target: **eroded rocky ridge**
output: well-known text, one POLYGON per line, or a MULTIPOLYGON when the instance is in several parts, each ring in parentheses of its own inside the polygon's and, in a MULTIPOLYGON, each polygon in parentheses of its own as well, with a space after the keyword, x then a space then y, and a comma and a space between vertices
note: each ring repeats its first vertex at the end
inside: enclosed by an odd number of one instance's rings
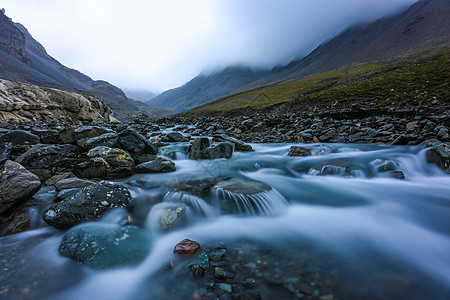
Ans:
POLYGON ((33 85, 21 83, 0 79, 0 121, 5 122, 26 122, 50 120, 54 120, 66 122, 77 121, 108 121, 110 111, 107 105, 101 100, 94 97, 81 95, 73 92, 64 91, 56 89, 40 87, 33 85))

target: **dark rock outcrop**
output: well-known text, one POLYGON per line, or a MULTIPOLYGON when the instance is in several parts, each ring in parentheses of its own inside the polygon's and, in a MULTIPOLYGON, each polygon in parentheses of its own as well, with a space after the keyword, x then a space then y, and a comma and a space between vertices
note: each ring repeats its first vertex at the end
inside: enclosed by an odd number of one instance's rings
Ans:
POLYGON ((102 216, 112 208, 127 207, 132 201, 131 195, 127 188, 118 183, 104 181, 84 188, 74 196, 64 201, 53 205, 44 212, 43 218, 45 222, 54 227, 60 229, 64 229, 69 228, 81 223, 89 221, 94 221, 102 216))

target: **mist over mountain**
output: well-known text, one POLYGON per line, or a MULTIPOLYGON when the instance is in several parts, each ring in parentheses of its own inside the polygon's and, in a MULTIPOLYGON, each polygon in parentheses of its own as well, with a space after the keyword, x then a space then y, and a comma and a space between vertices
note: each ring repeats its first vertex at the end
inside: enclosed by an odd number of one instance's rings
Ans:
POLYGON ((309 75, 334 69, 344 66, 349 66, 360 63, 395 59, 402 55, 406 55, 423 50, 431 49, 449 44, 450 34, 450 6, 447 0, 422 0, 417 2, 403 12, 398 14, 380 19, 372 23, 353 26, 338 35, 329 41, 321 45, 304 58, 292 62, 284 67, 274 68, 269 75, 243 88, 247 89, 279 81, 302 78, 309 75))
POLYGON ((248 67, 242 66, 233 66, 220 71, 213 72, 209 74, 201 74, 182 86, 165 92, 149 101, 148 104, 155 106, 168 108, 180 112, 203 104, 215 99, 226 95, 250 83, 263 77, 268 72, 261 70, 254 70, 248 67))

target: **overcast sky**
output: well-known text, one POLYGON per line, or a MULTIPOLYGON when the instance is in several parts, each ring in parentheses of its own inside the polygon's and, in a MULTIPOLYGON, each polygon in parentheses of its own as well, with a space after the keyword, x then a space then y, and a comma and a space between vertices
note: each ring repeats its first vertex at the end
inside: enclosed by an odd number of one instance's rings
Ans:
POLYGON ((415 0, 123 0, 2 0, 1 4, 6 10, 6 14, 16 22, 22 23, 47 50, 49 54, 65 65, 79 70, 95 79, 104 79, 124 89, 150 90, 158 92, 181 85, 203 71, 209 71, 234 64, 246 64, 253 67, 268 68, 278 64, 287 63, 294 58, 308 53, 325 40, 332 37, 350 25, 358 22, 369 21, 397 12, 417 1, 415 0))

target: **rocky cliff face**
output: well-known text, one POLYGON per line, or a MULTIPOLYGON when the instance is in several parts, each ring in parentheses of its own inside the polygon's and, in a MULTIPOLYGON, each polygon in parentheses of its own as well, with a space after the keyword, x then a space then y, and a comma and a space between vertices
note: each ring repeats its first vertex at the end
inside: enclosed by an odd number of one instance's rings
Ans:
POLYGON ((93 97, 81 95, 73 92, 64 91, 56 89, 40 87, 28 84, 14 82, 0 79, 0 121, 5 122, 24 122, 52 120, 68 122, 73 121, 108 121, 110 111, 107 105, 103 101, 93 97))
POLYGON ((21 61, 31 67, 31 60, 26 57, 25 42, 25 37, 23 33, 17 28, 13 24, 9 18, 2 13, 0 13, 0 50, 1 50, 13 56, 17 59, 21 61))

